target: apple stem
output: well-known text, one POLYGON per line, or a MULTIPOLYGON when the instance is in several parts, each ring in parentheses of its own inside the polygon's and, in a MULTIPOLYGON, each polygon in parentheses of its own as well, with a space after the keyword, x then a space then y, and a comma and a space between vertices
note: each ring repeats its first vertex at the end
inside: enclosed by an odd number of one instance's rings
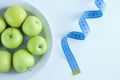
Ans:
POLYGON ((32 71, 32 70, 29 66, 27 69, 28 71, 32 71))
POLYGON ((13 26, 11 30, 10 38, 12 38, 13 26))
POLYGON ((41 46, 37 46, 40 48, 41 48, 41 46))

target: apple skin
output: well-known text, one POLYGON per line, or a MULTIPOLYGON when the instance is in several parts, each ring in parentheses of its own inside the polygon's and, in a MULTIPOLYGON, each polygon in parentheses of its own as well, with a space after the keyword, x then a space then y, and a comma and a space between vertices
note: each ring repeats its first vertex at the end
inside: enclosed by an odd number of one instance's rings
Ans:
POLYGON ((25 35, 29 36, 33 36, 37 35, 41 32, 42 28, 42 23, 37 17, 33 16, 28 16, 22 26, 22 29, 25 35))
POLYGON ((5 73, 10 71, 11 69, 11 53, 9 53, 9 52, 4 50, 0 50, 0 72, 5 73))
POLYGON ((18 47, 22 44, 23 40, 23 38, 22 34, 18 29, 14 28, 8 28, 2 32, 1 37, 1 41, 4 47, 5 46, 6 48, 13 49, 14 49, 18 47))
POLYGON ((47 43, 45 39, 43 37, 39 36, 36 36, 32 37, 32 38, 28 40, 27 47, 27 48, 32 54, 37 55, 43 55, 47 50, 47 43))
POLYGON ((6 24, 3 18, 0 16, 0 33, 6 28, 6 24))
POLYGON ((35 60, 32 54, 30 54, 27 50, 23 49, 21 49, 17 51, 13 54, 13 65, 14 69, 18 72, 24 72, 31 69, 34 65, 35 61, 35 60))
POLYGON ((21 25, 25 19, 27 15, 26 11, 21 7, 19 6, 10 6, 5 12, 4 16, 6 21, 10 26, 15 27, 17 28, 21 26, 21 25))

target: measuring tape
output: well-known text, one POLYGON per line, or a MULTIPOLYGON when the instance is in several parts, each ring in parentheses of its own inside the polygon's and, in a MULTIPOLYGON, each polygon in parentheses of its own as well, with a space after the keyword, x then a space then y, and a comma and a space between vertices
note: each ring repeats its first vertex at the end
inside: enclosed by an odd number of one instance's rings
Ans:
POLYGON ((71 38, 81 40, 85 40, 86 36, 89 34, 90 30, 90 29, 86 21, 86 19, 98 18, 103 16, 103 12, 105 8, 105 4, 103 0, 95 0, 95 2, 96 6, 100 9, 99 10, 87 11, 84 12, 80 18, 79 23, 80 29, 81 27, 82 32, 72 31, 70 32, 65 36, 61 39, 61 45, 64 53, 66 57, 72 71, 73 75, 79 74, 80 72, 80 70, 76 60, 68 44, 68 40, 66 39, 71 38))

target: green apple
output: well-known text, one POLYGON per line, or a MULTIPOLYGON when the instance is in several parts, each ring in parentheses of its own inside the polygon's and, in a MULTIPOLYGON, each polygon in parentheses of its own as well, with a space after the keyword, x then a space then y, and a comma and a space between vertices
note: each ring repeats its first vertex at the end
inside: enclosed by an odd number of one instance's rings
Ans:
POLYGON ((27 48, 32 54, 37 55, 43 55, 47 50, 47 43, 45 39, 43 37, 39 36, 36 36, 32 37, 32 38, 28 40, 27 47, 27 48))
POLYGON ((23 49, 19 49, 21 50, 16 51, 13 56, 13 65, 14 69, 18 72, 24 72, 31 69, 34 65, 35 61, 35 60, 32 54, 30 54, 27 50, 23 49))
POLYGON ((28 36, 33 36, 37 35, 41 32, 42 28, 42 23, 37 17, 33 16, 28 16, 22 26, 22 29, 25 35, 26 34, 28 36))
POLYGON ((12 49, 16 48, 20 46, 23 40, 23 38, 22 34, 18 29, 14 28, 8 28, 2 32, 1 37, 1 41, 4 47, 5 46, 7 48, 12 49))
POLYGON ((0 15, 0 33, 6 28, 6 24, 2 17, 0 15))
POLYGON ((11 69, 11 53, 9 53, 9 52, 4 50, 0 50, 0 72, 4 72, 2 73, 7 72, 9 72, 11 69))
POLYGON ((15 27, 17 28, 21 26, 21 25, 25 19, 27 15, 26 11, 21 7, 19 6, 10 6, 5 12, 4 16, 6 21, 10 26, 15 27))

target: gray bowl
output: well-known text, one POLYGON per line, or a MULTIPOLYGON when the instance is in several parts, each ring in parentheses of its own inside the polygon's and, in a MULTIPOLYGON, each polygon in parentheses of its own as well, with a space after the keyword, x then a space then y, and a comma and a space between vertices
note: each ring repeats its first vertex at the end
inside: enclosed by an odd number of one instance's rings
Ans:
MULTIPOLYGON (((32 71, 28 71, 23 73, 17 73, 13 68, 10 72, 6 73, 0 73, 0 80, 28 80, 33 76, 39 72, 45 65, 47 62, 50 55, 52 51, 53 44, 52 31, 48 22, 45 17, 40 11, 39 9, 28 3, 24 1, 16 0, 11 0, 13 1, 9 0, 0 0, 0 15, 3 15, 5 10, 10 6, 14 5, 18 5, 24 8, 28 13, 28 15, 33 15, 37 16, 41 21, 42 19, 43 27, 44 27, 42 31, 39 35, 44 37, 47 41, 48 45, 48 51, 42 56, 35 56, 35 65, 32 69, 32 71)), ((19 48, 11 50, 9 49, 6 50, 11 51, 9 52, 13 53, 17 50, 21 48, 26 48, 26 46, 27 40, 31 37, 28 37, 24 35, 24 37, 23 46, 22 44, 19 48)), ((5 48, 4 48, 0 43, 0 49, 7 49, 5 48)))

